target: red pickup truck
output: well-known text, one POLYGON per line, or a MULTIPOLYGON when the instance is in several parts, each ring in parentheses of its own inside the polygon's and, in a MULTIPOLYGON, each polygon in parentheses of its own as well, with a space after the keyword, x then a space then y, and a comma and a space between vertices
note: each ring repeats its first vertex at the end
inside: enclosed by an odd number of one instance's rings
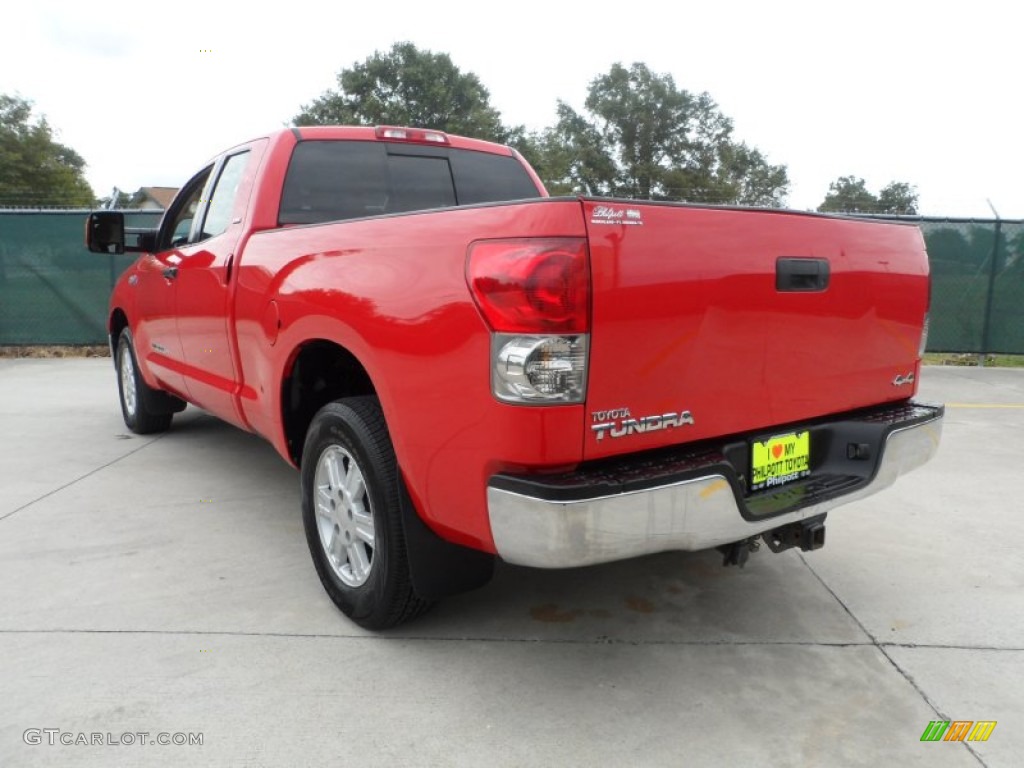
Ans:
POLYGON ((662 551, 720 548, 727 563, 742 564, 762 540, 773 550, 822 546, 826 511, 882 489, 936 453, 944 408, 915 401, 929 302, 928 260, 917 227, 806 213, 589 198, 550 198, 531 168, 510 148, 429 130, 381 127, 308 127, 283 130, 237 146, 217 157, 186 183, 156 229, 129 231, 120 212, 94 212, 87 223, 87 244, 96 252, 141 252, 113 290, 108 326, 125 423, 139 434, 165 430, 187 401, 266 439, 301 472, 303 522, 315 566, 327 593, 346 615, 367 628, 391 627, 422 612, 435 599, 486 583, 496 555, 515 564, 549 568, 588 565, 662 551))

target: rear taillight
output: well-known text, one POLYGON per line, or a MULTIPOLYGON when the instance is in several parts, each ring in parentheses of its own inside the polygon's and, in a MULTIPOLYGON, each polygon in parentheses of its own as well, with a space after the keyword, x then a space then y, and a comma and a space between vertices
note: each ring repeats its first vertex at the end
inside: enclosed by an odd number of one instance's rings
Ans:
POLYGON ((470 246, 467 270, 467 277, 473 298, 491 329, 497 332, 520 333, 586 333, 589 328, 589 274, 586 244, 582 238, 553 238, 477 242, 470 246))
POLYGON ((590 280, 586 241, 580 238, 544 238, 534 239, 480 241, 471 245, 467 261, 467 279, 474 301, 492 331, 491 368, 492 389, 495 396, 504 401, 535 404, 578 403, 585 399, 588 340, 590 321, 590 280))

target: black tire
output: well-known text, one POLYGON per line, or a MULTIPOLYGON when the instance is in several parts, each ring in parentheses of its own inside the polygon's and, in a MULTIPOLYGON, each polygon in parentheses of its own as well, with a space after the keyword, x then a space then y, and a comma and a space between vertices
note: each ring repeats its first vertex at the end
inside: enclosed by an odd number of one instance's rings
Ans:
POLYGON ((131 431, 137 434, 148 434, 166 431, 169 427, 173 416, 172 412, 156 412, 152 406, 153 402, 161 398, 170 399, 165 393, 152 389, 146 384, 139 371, 131 333, 127 327, 122 330, 118 341, 115 364, 117 374, 119 395, 124 422, 131 431))
POLYGON ((352 397, 329 403, 316 412, 306 436, 301 463, 302 512, 307 541, 318 576, 329 596, 344 614, 365 629, 380 630, 396 626, 425 612, 433 603, 418 596, 412 585, 400 507, 400 487, 394 451, 377 397, 352 397))

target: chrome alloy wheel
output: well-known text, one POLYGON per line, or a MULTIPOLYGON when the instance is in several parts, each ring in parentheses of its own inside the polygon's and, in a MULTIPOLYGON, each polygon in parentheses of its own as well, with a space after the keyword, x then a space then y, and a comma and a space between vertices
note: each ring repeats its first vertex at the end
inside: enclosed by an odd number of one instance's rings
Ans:
POLYGON ((120 351, 120 363, 119 368, 121 392, 126 413, 130 416, 136 415, 137 397, 134 368, 131 351, 126 344, 122 344, 120 351))
POLYGON ((352 454, 338 445, 330 445, 320 454, 315 471, 315 502, 317 526, 321 545, 335 574, 347 587, 358 587, 365 583, 370 575, 374 560, 375 532, 373 515, 361 469, 352 454))

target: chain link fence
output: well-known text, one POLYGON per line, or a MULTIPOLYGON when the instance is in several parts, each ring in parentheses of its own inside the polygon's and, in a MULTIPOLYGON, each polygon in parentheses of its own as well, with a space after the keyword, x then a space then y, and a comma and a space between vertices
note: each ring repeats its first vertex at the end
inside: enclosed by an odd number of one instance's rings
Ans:
MULTIPOLYGON (((83 245, 86 211, 14 211, 0 211, 0 345, 105 344, 107 302, 116 277, 133 261, 134 255, 115 256, 89 253, 83 245)), ((1024 221, 887 217, 915 223, 922 229, 931 260, 932 300, 929 351, 948 352, 1024 354, 1024 221)), ((161 211, 125 211, 128 227, 153 227, 158 223, 161 211)))
POLYGON ((1024 220, 948 218, 875 214, 850 214, 863 218, 891 220, 916 224, 921 229, 929 256, 932 292, 928 352, 1024 354, 1024 220))
MULTIPOLYGON (((107 307, 112 287, 119 274, 133 262, 134 255, 110 255, 90 253, 84 245, 85 223, 89 210, 36 211, 0 211, 0 345, 72 345, 105 344, 107 307)), ((126 211, 126 226, 154 227, 163 211, 126 211)))
POLYGON ((928 351, 952 352, 1024 354, 1024 222, 1002 220, 922 219, 918 222, 924 235, 929 255, 932 281, 932 295, 928 351))

